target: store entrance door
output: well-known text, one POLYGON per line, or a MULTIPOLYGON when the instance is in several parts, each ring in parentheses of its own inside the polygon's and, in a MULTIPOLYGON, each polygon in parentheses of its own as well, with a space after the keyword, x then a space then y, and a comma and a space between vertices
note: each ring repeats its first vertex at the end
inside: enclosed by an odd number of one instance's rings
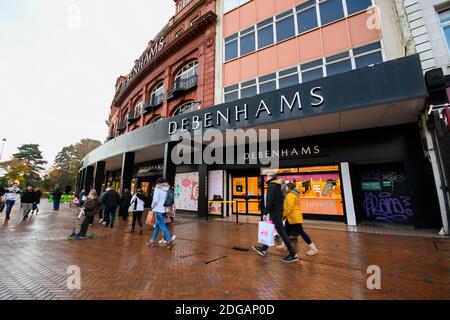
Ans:
POLYGON ((232 199, 234 203, 234 210, 233 214, 260 215, 262 209, 261 184, 261 180, 259 176, 248 176, 243 177, 232 177, 232 199))

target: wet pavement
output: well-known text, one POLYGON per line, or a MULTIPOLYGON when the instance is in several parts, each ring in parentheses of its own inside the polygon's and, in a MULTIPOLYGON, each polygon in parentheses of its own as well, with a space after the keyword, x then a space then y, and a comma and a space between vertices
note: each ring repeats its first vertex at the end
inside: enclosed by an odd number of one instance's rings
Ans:
POLYGON ((25 222, 21 221, 20 207, 16 205, 9 223, 3 223, 4 211, 0 217, 0 299, 226 299, 450 299, 450 238, 403 236, 383 234, 352 232, 341 230, 310 228, 306 229, 319 249, 319 255, 312 257, 305 256, 306 246, 303 242, 296 246, 302 257, 301 262, 286 265, 279 260, 287 254, 271 248, 267 257, 260 257, 249 249, 256 242, 257 224, 238 224, 222 221, 208 222, 186 216, 179 215, 170 230, 177 236, 177 243, 171 251, 158 247, 149 248, 146 244, 152 233, 151 226, 145 226, 143 235, 129 232, 129 222, 118 221, 114 229, 104 228, 97 223, 89 230, 98 236, 91 240, 68 241, 77 212, 74 208, 63 207, 57 214, 52 211, 49 204, 44 199, 40 214, 25 222), (379 266, 381 271, 381 289, 367 289, 367 268, 372 265, 379 266), (71 266, 78 266, 81 271, 81 289, 70 289, 66 286, 71 266))

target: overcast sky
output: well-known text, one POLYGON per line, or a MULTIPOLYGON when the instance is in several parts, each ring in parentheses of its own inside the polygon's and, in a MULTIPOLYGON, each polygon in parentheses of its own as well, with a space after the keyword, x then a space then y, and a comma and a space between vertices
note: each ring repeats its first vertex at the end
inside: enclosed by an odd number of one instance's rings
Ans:
POLYGON ((162 28, 174 13, 175 9, 173 0, 20 0, 0 0, 0 139, 7 138, 1 161, 8 160, 22 143, 38 143, 45 157, 51 165, 57 153, 64 147, 77 142, 82 138, 91 138, 103 141, 107 135, 107 127, 105 123, 114 93, 114 84, 118 75, 127 74, 148 43, 162 28))

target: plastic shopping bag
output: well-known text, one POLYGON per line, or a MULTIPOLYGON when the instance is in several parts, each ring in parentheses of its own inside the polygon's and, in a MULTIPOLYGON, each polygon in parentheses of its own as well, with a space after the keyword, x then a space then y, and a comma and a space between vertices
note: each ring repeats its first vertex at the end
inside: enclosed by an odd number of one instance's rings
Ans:
POLYGON ((261 221, 258 225, 258 242, 264 245, 269 246, 274 246, 274 236, 275 226, 272 224, 265 221, 261 221))
POLYGON ((149 211, 146 219, 145 223, 150 225, 154 225, 156 221, 155 220, 155 213, 153 211, 149 211))
MULTIPOLYGON (((278 235, 278 233, 275 227, 274 229, 274 237, 278 235)), ((270 220, 269 220, 266 222, 273 225, 273 222, 270 220)))

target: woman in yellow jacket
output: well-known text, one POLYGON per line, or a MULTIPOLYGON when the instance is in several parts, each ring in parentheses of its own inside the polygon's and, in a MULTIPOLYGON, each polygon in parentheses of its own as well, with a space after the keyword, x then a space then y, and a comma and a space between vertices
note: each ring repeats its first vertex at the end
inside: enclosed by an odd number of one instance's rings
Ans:
MULTIPOLYGON (((287 193, 284 200, 284 205, 283 216, 286 220, 285 221, 285 229, 289 236, 296 238, 299 234, 309 247, 309 251, 305 253, 310 256, 315 255, 319 252, 309 236, 304 230, 302 226, 303 220, 303 214, 301 208, 300 193, 296 187, 294 183, 287 183, 287 193)), ((276 248, 281 250, 284 249, 284 243, 276 248)))

